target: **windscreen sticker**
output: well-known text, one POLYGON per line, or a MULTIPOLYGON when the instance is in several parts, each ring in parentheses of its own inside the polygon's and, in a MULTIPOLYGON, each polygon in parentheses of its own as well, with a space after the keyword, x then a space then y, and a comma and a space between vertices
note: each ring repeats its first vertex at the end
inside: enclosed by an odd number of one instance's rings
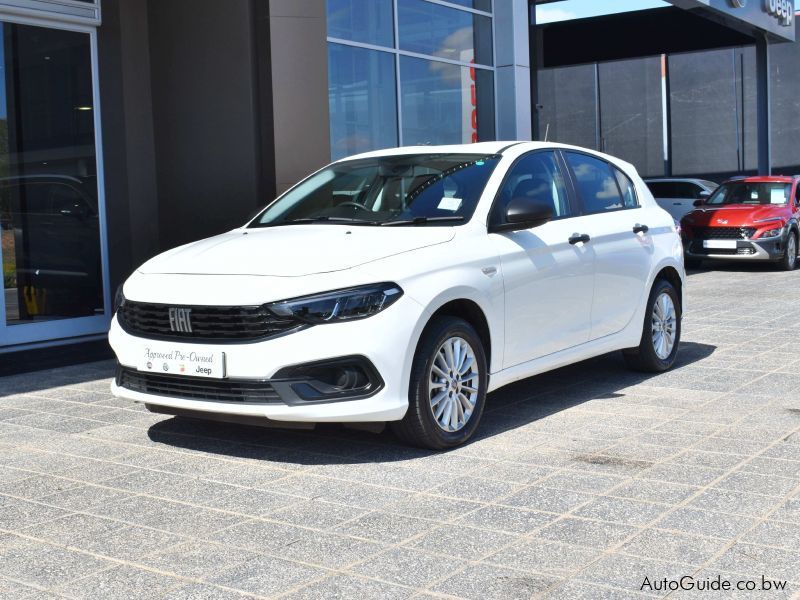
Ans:
POLYGON ((786 200, 784 188, 773 188, 769 191, 771 192, 770 197, 770 202, 773 204, 784 204, 786 200))
POLYGON ((437 207, 440 210, 445 210, 455 212, 459 210, 462 204, 462 199, 454 197, 443 197, 437 207))

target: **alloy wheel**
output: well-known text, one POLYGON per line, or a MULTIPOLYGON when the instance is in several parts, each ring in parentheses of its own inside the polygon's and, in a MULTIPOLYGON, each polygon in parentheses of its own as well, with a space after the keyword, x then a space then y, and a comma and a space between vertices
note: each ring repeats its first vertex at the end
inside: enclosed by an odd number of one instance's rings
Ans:
POLYGON ((478 398, 478 389, 480 376, 474 350, 466 340, 460 337, 450 337, 438 348, 430 369, 428 383, 430 407, 437 425, 446 432, 460 431, 467 423, 473 414, 478 398))
POLYGON ((655 352, 659 359, 666 360, 672 352, 675 345, 677 320, 675 306, 672 298, 667 292, 662 292, 657 298, 654 304, 652 314, 652 341, 655 352))

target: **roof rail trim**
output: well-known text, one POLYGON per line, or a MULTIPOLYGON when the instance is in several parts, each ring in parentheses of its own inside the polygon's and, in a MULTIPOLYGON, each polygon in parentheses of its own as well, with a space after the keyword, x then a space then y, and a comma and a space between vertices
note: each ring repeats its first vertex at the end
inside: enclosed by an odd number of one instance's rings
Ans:
POLYGON ((501 154, 510 148, 527 142, 517 141, 506 146, 497 151, 496 154, 501 154))

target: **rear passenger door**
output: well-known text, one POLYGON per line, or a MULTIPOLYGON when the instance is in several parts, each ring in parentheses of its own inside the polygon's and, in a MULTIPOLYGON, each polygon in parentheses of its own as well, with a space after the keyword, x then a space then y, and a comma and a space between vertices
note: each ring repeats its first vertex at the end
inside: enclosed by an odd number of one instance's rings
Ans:
POLYGON ((564 151, 563 154, 586 218, 586 229, 595 258, 595 278, 591 318, 590 340, 598 339, 621 331, 630 321, 643 298, 651 268, 651 258, 654 251, 653 241, 647 225, 647 210, 640 206, 633 182, 620 170, 611 164, 595 156, 573 151, 564 151))

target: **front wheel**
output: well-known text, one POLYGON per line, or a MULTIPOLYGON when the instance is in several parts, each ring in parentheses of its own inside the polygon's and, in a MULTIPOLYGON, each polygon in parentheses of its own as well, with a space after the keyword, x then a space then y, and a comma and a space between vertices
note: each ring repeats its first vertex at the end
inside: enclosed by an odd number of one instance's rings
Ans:
POLYGON ((784 271, 792 271, 796 268, 797 260, 797 251, 798 245, 796 233, 790 232, 787 239, 785 252, 779 263, 780 269, 784 271))
POLYGON ((473 327, 464 320, 453 317, 438 317, 428 324, 417 347, 412 366, 409 391, 409 409, 402 420, 392 424, 392 429, 401 440, 412 445, 435 450, 439 450, 456 446, 465 442, 475 433, 484 409, 488 378, 488 365, 482 341, 473 327))
POLYGON ((681 335, 681 311, 679 294, 673 285, 667 281, 659 279, 655 283, 651 291, 647 304, 640 346, 624 351, 624 355, 627 365, 634 370, 646 372, 662 372, 672 368, 676 358, 681 335))

